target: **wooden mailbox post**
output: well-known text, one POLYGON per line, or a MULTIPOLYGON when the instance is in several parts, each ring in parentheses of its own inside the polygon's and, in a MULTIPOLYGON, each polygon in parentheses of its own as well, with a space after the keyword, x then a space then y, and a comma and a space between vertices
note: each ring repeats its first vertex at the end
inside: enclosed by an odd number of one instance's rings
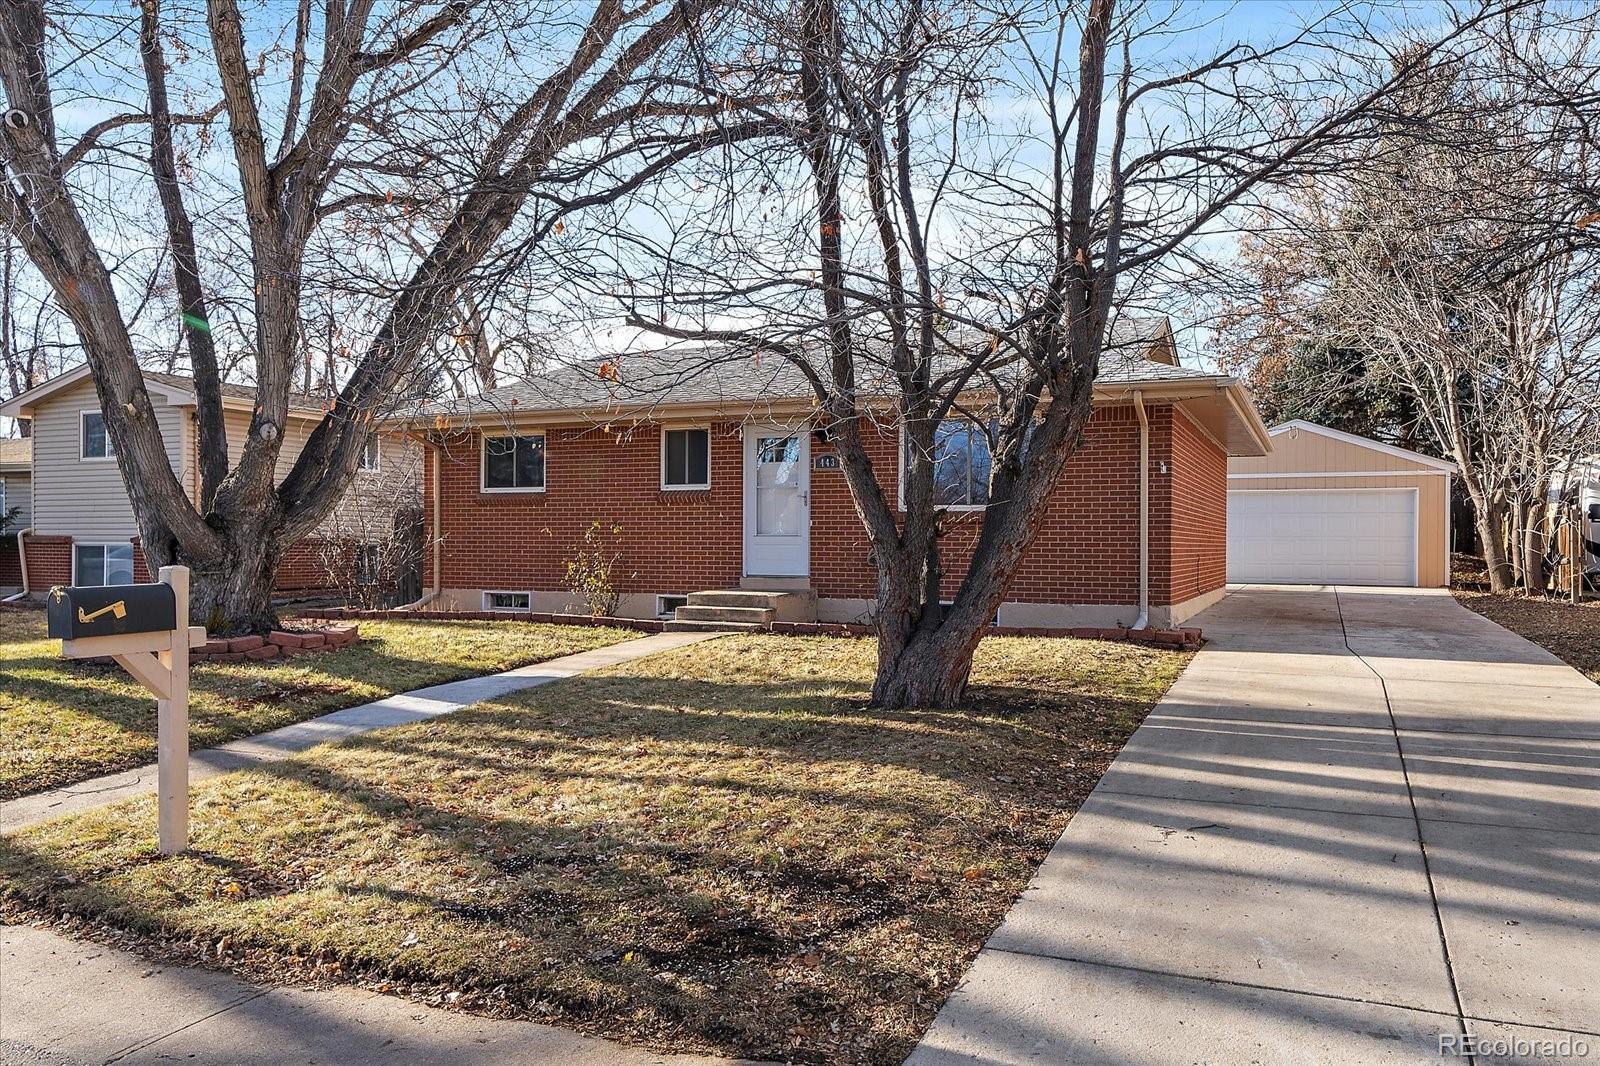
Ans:
POLYGON ((190 648, 206 643, 205 629, 188 625, 189 569, 183 566, 169 566, 159 570, 159 583, 142 585, 54 587, 47 598, 48 636, 62 640, 62 655, 73 658, 110 656, 158 699, 158 831, 160 854, 173 855, 186 850, 188 839, 188 712, 190 648))

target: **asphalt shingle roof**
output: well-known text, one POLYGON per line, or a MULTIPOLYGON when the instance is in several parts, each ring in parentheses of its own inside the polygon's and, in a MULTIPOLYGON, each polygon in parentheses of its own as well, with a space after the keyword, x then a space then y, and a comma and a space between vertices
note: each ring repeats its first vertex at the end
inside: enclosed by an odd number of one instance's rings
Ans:
POLYGON ((19 438, 15 439, 0 439, 0 467, 29 467, 31 459, 31 446, 32 442, 30 438, 19 438))
MULTIPOLYGON (((810 399, 814 394, 803 373, 791 362, 771 352, 759 356, 706 347, 611 356, 558 365, 537 376, 472 397, 424 405, 416 414, 425 418, 473 413, 611 408, 644 405, 744 405, 810 399), (602 376, 602 365, 609 362, 618 369, 620 381, 602 376)), ((1102 357, 1098 381, 1107 385, 1209 379, 1215 374, 1160 362, 1145 355, 1166 331, 1165 319, 1123 319, 1102 357)))

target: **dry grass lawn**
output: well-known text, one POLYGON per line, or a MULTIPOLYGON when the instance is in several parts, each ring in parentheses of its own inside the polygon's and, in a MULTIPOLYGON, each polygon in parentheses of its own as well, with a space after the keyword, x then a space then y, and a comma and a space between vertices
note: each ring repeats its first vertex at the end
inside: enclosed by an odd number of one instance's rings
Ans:
POLYGON ((982 644, 969 701, 954 711, 883 712, 865 704, 874 646, 858 640, 737 635, 523 693, 508 701, 322 748, 285 762, 204 783, 195 790, 193 854, 163 861, 154 854, 154 804, 135 802, 40 827, 0 843, 0 906, 13 921, 53 916, 93 935, 131 931, 148 950, 226 964, 258 978, 342 980, 490 1015, 542 1019, 655 1047, 818 1062, 900 1062, 1129 734, 1189 659, 1186 654, 1092 641, 992 638, 982 644))
MULTIPOLYGON (((282 662, 196 665, 192 670, 191 741, 196 749, 254 734, 417 687, 516 667, 638 636, 623 630, 501 622, 362 622, 363 642, 349 648, 282 662)), ((43 610, 0 609, 0 800, 145 764, 155 759, 156 702, 120 668, 60 659, 59 642, 46 639, 43 610)))
POLYGON ((1600 601, 1589 600, 1577 606, 1563 601, 1530 598, 1522 595, 1495 595, 1481 591, 1455 589, 1455 596, 1459 602, 1504 627, 1545 648, 1596 682, 1600 684, 1600 601))

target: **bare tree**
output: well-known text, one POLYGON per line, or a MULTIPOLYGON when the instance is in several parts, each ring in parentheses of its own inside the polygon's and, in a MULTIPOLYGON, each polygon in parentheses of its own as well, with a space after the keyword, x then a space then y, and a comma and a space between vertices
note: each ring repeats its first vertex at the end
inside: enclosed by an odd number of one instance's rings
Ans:
POLYGON ((1554 481, 1592 445, 1600 388, 1600 257, 1586 233, 1582 187, 1596 172, 1596 159, 1575 135, 1567 87, 1597 78, 1594 12, 1573 14, 1531 5, 1473 28, 1450 61, 1437 63, 1400 96, 1370 157, 1359 166, 1309 181, 1276 202, 1277 229, 1265 254, 1275 284, 1261 289, 1235 343, 1272 359, 1294 344, 1323 344, 1362 354, 1361 374, 1330 386, 1346 391, 1367 389, 1406 396, 1436 449, 1458 463, 1493 590, 1543 589, 1547 579, 1548 502, 1554 481))
POLYGON ((0 76, 10 111, 0 139, 5 222, 81 338, 152 568, 178 560, 193 568, 193 611, 222 632, 269 627, 273 573, 287 548, 317 527, 338 501, 385 406, 415 388, 418 359, 452 326, 461 291, 487 286, 528 259, 566 211, 613 199, 729 133, 725 105, 693 87, 694 32, 714 24, 715 0, 631 4, 598 0, 584 19, 556 2, 403 4, 332 0, 264 10, 249 26, 235 0, 209 0, 202 9, 143 0, 134 13, 93 5, 47 9, 44 0, 14 0, 0 12, 0 76), (141 225, 152 186, 159 204, 157 237, 174 279, 184 353, 195 378, 200 451, 198 499, 191 499, 171 469, 138 364, 150 340, 131 329, 119 239, 141 225), (293 389, 305 371, 307 294, 329 290, 345 337, 325 415, 282 480, 275 478, 293 389), (219 383, 234 360, 246 365, 258 399, 236 462, 230 463, 219 383), (76 131, 63 104, 91 97, 103 113, 111 95, 126 109, 76 131), (173 106, 171 81, 182 78, 183 112, 173 106))
POLYGON ((773 150, 731 157, 721 178, 702 172, 700 212, 677 205, 652 221, 666 236, 634 230, 625 242, 642 250, 616 282, 637 326, 683 340, 719 342, 714 358, 784 358, 807 378, 869 540, 877 573, 878 671, 872 696, 881 706, 946 705, 962 696, 976 646, 1000 606, 1054 488, 1090 417, 1093 385, 1109 342, 1119 307, 1260 188, 1329 166, 1370 130, 1370 113, 1426 59, 1381 55, 1365 27, 1329 16, 1269 44, 1237 44, 1197 60, 1169 48, 1195 10, 1107 1, 961 5, 910 0, 889 5, 813 0, 769 6, 770 34, 747 57, 746 76, 780 83, 794 110, 771 113, 789 133, 773 150), (986 438, 991 457, 979 514, 949 509, 940 428, 954 418, 986 438), (969 565, 946 578, 939 542, 967 521, 977 528, 969 565), (900 493, 873 444, 902 438, 900 493))
POLYGON ((420 574, 424 551, 421 524, 421 454, 417 448, 392 446, 381 451, 381 460, 376 468, 363 470, 318 528, 317 558, 330 583, 351 605, 371 609, 395 605, 397 594, 410 575, 420 574))

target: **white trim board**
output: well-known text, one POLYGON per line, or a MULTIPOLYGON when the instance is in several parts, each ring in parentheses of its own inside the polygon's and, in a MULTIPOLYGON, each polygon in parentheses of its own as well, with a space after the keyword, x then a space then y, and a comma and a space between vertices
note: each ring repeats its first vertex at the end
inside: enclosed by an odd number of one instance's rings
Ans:
POLYGON ((1456 464, 1368 438, 1327 427, 1302 419, 1296 419, 1272 427, 1268 434, 1274 437, 1291 430, 1305 430, 1325 437, 1415 463, 1444 472, 1456 472, 1456 464))

